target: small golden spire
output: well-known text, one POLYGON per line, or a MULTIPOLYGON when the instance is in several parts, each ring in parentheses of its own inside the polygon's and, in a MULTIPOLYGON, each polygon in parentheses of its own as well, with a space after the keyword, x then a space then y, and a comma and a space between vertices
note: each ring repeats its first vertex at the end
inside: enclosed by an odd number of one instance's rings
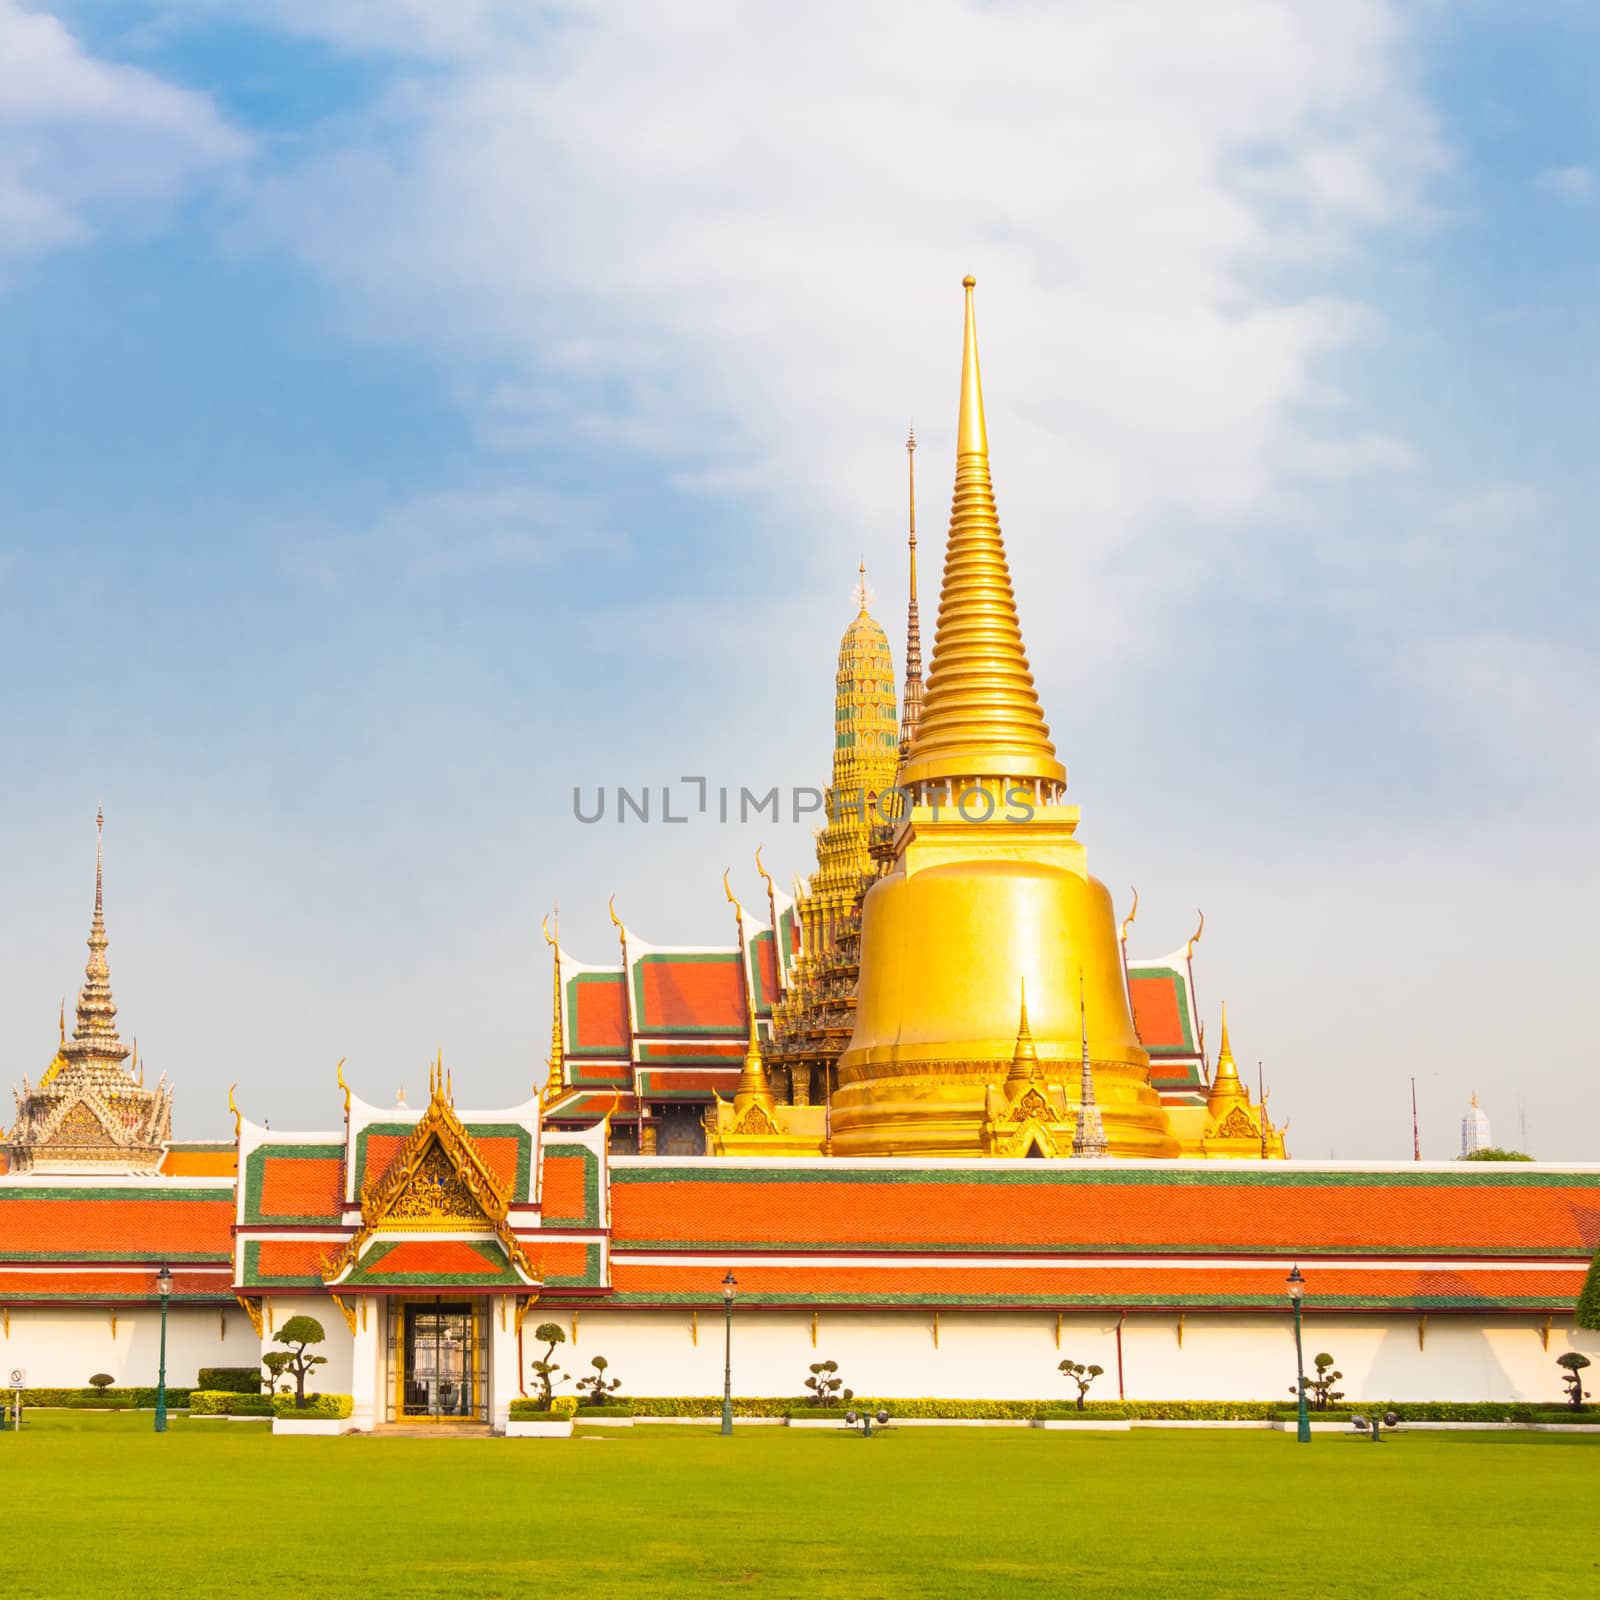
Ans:
POLYGON ((1213 1078, 1212 1088, 1213 1094, 1220 1089, 1238 1090, 1240 1082, 1230 1041, 1225 1000, 1221 1008, 1221 1042, 1213 1078))
POLYGON ((900 782, 911 788, 930 783, 1037 780, 1053 799, 1067 783, 1040 706, 1021 633, 990 476, 972 291, 975 279, 963 279, 966 303, 955 487, 930 676, 914 749, 909 754, 900 782))
POLYGON ((748 1039, 743 1068, 736 1092, 736 1104, 741 1104, 748 1097, 763 1098, 770 1101, 770 1086, 765 1071, 763 1055, 755 1013, 752 1007, 748 1015, 748 1039))
POLYGON ((1030 1030, 1027 1010, 1025 977, 1019 981, 1021 989, 1018 1030, 1012 1064, 1008 1077, 1012 1082, 1036 1078, 1039 1074, 1037 1050, 1030 1030))
POLYGON ((63 997, 60 1002, 59 1018, 58 1021, 60 1042, 64 1044, 67 1039, 65 1021, 65 1003, 63 997))
POLYGON ((342 1069, 346 1058, 340 1058, 336 1066, 336 1085, 343 1092, 345 1116, 348 1117, 351 1105, 351 1091, 344 1077, 342 1069))

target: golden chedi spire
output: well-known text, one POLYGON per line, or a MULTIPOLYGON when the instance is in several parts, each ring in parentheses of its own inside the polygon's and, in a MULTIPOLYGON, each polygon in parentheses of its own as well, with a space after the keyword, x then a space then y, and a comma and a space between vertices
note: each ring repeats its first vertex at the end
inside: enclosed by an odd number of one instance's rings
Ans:
POLYGON ((1067 781, 1043 716, 1023 642, 991 481, 973 302, 974 278, 963 279, 966 298, 956 477, 935 641, 922 713, 901 779, 906 788, 1010 779, 1041 786, 1041 799, 1056 799, 1067 781))
POLYGON ((1241 1081, 1231 1044, 1226 1003, 1221 1010, 1221 1038, 1219 1052, 1206 1103, 1204 1131, 1199 1152, 1206 1157, 1229 1157, 1245 1159, 1283 1159, 1286 1153, 1283 1130, 1272 1127, 1265 1104, 1253 1105, 1248 1087, 1241 1081))
POLYGON ((869 847, 879 797, 894 785, 899 746, 893 664, 887 637, 869 609, 873 597, 866 586, 864 559, 855 591, 857 614, 841 636, 835 684, 834 746, 830 787, 826 799, 827 820, 817 845, 817 870, 811 878, 809 899, 824 898, 824 925, 855 903, 864 880, 872 874, 869 847))
POLYGON ((1238 1074, 1236 1062, 1231 1047, 1225 1000, 1221 1007, 1221 1039, 1219 1053, 1213 1077, 1211 1092, 1214 1096, 1245 1093, 1238 1074))
POLYGON ((1067 1083, 1085 1053, 1109 1155, 1173 1157, 1179 1149, 1133 1024, 1114 914, 1106 886, 1089 874, 1075 807, 1059 803, 1066 778, 1044 719, 1024 649, 991 483, 970 278, 967 279, 955 486, 936 639, 919 728, 898 780, 911 801, 896 819, 891 863, 862 901, 858 982, 850 1041, 841 1054, 831 1108, 833 1148, 840 1156, 976 1156, 1005 1146, 993 1137, 991 1090, 1008 1087, 1017 1064, 1017 983, 1026 980, 1030 1047, 1042 1081, 1067 1083))

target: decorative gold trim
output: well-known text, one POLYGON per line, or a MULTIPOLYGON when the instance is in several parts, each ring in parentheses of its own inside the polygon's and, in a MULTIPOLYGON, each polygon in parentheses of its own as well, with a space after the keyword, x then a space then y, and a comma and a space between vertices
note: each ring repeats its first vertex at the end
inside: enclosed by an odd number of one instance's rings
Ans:
POLYGON ((219 1343, 225 1342, 227 1323, 225 1311, 219 1311, 219 1343))
POLYGON ((538 1292, 516 1296, 516 1301, 514 1315, 514 1331, 520 1334, 525 1319, 528 1313, 539 1299, 538 1292))
MULTIPOLYGON (((435 1144, 442 1151, 468 1199, 478 1208, 512 1263, 527 1279, 537 1281, 538 1274, 506 1219, 513 1196, 481 1156, 450 1102, 450 1081, 437 1064, 431 1076, 431 1101, 378 1184, 364 1183, 360 1195, 362 1225, 337 1254, 325 1262, 321 1271, 325 1282, 334 1283, 354 1266, 375 1232, 386 1223, 416 1179, 423 1164, 435 1144)), ((434 1219, 396 1218, 405 1229, 460 1229, 463 1219, 456 1215, 434 1219)))
POLYGON ((812 1349, 816 1349, 818 1342, 818 1313, 813 1311, 811 1321, 810 1336, 812 1349))
POLYGON ((1183 1347, 1186 1313, 1180 1312, 1177 1319, 1176 1328, 1176 1341, 1179 1348, 1183 1347))
POLYGON ((343 1092, 344 1100, 344 1111, 347 1119, 350 1111, 351 1101, 351 1090, 344 1078, 342 1069, 346 1058, 340 1058, 336 1066, 336 1085, 343 1092))
POLYGON ((9 1340, 10 1322, 10 1309, 7 1307, 0 1311, 0 1316, 3 1316, 4 1334, 6 1339, 9 1340))
POLYGON ((110 1317, 111 1338, 115 1341, 117 1334, 118 1317, 114 1311, 110 1317))
POLYGON ((571 1319, 570 1330, 571 1343, 576 1347, 579 1337, 580 1317, 578 1313, 574 1312, 571 1319))
POLYGON ((1541 1340, 1543 1349, 1547 1351, 1549 1347, 1549 1343, 1552 1326, 1552 1318, 1547 1315, 1541 1333, 1541 1340))
POLYGON ((1428 1320, 1428 1316, 1425 1312, 1420 1318, 1418 1325, 1418 1346, 1420 1351, 1425 1349, 1425 1339, 1428 1320))
POLYGON ((336 1294, 329 1295, 342 1315, 352 1335, 357 1333, 357 1319, 355 1307, 346 1298, 336 1294))
POLYGON ((258 1338, 264 1337, 264 1326, 263 1299, 259 1296, 249 1296, 238 1294, 235 1298, 248 1317, 258 1338))
POLYGON ((1055 1330, 1054 1334, 1055 1344, 1055 1348, 1059 1351, 1061 1344, 1061 1337, 1063 1317, 1061 1312, 1057 1312, 1055 1320, 1055 1330))
POLYGON ((238 1086, 236 1082, 230 1085, 228 1092, 228 1109, 234 1117, 234 1130, 236 1142, 241 1137, 242 1115, 235 1101, 234 1092, 238 1086))
POLYGON ((1193 948, 1200 941, 1205 925, 1205 917, 1203 911, 1197 908, 1198 924, 1194 933, 1187 942, 1185 948, 1185 961, 1192 960, 1193 948))
POLYGON ((691 1336, 692 1342, 697 1348, 698 1344, 698 1315, 697 1310, 691 1310, 691 1336))
POLYGON ((939 1343, 940 1315, 938 1311, 933 1312, 932 1334, 934 1347, 938 1349, 939 1343))

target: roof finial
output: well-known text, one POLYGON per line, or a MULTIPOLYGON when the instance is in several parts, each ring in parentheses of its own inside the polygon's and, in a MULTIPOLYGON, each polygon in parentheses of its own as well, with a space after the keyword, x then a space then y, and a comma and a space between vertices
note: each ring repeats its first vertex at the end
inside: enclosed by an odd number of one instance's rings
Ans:
POLYGON ((235 1091, 237 1087, 237 1082, 230 1085, 228 1092, 228 1109, 234 1118, 234 1133, 236 1141, 241 1137, 242 1115, 235 1101, 235 1091))
POLYGON ((1122 923, 1121 928, 1121 943, 1126 946, 1129 930, 1136 920, 1139 898, 1136 886, 1132 886, 1132 903, 1129 913, 1122 923))
POLYGON ((63 1045, 66 1041, 65 1008, 64 996, 60 999, 59 1019, 58 1021, 60 1041, 63 1045))
POLYGON ((1066 774, 1049 737, 1024 647, 991 481, 978 360, 972 278, 968 276, 955 486, 935 642, 915 746, 909 753, 899 782, 915 792, 961 782, 998 784, 1001 780, 1032 782, 1049 802, 1065 787, 1066 774))
POLYGON ((336 1066, 336 1085, 343 1092, 344 1100, 344 1111, 347 1118, 349 1114, 351 1103, 351 1091, 343 1075, 343 1066, 346 1058, 340 1058, 336 1066))
POLYGON ((1191 961, 1194 947, 1201 939, 1205 924, 1205 917, 1203 911, 1197 908, 1198 923, 1195 931, 1185 945, 1185 959, 1191 961))
POLYGON ((72 1042, 63 1048, 68 1059, 81 1065, 96 1064, 118 1068, 128 1059, 129 1051, 122 1043, 115 1024, 117 1009, 113 1001, 106 955, 108 944, 103 911, 103 808, 97 811, 96 889, 90 934, 87 942, 90 953, 85 969, 86 981, 77 998, 77 1018, 72 1042))

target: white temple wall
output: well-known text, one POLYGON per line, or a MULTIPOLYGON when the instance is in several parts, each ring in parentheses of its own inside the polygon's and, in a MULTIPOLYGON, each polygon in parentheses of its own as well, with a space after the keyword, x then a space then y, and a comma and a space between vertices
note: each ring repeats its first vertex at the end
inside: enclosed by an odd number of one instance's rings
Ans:
MULTIPOLYGON (((732 1380, 738 1396, 800 1396, 812 1361, 837 1360, 843 1380, 863 1396, 1013 1399, 1070 1398, 1076 1391, 1056 1370, 1065 1357, 1106 1368, 1090 1392, 1097 1399, 1117 1398, 1116 1313, 1064 1312, 1058 1342, 1055 1312, 940 1312, 936 1346, 933 1313, 823 1310, 813 1314, 735 1307, 732 1380)), ((1419 1346, 1420 1315, 1311 1311, 1305 1317, 1306 1366, 1321 1349, 1334 1355, 1350 1400, 1559 1401, 1563 1395, 1555 1357, 1580 1349, 1600 1367, 1600 1335, 1555 1318, 1545 1349, 1542 1318, 1429 1315, 1419 1346)), ((723 1318, 719 1311, 567 1310, 541 1304, 529 1313, 520 1340, 491 1307, 489 1364, 494 1418, 502 1426, 509 1401, 530 1388, 527 1369, 540 1350, 533 1331, 542 1320, 559 1321, 568 1337, 555 1355, 569 1376, 556 1392, 570 1394, 596 1354, 606 1356, 626 1395, 720 1395, 723 1376, 723 1318)), ((1288 1399, 1294 1372, 1292 1323, 1288 1314, 1192 1311, 1184 1315, 1181 1346, 1175 1312, 1130 1311, 1123 1324, 1122 1374, 1128 1399, 1288 1399)), ((270 1299, 271 1325, 258 1340, 243 1310, 178 1306, 168 1312, 168 1382, 192 1387, 201 1366, 249 1366, 275 1344, 271 1333, 300 1311, 317 1317, 328 1334, 310 1388, 355 1395, 361 1427, 381 1419, 385 1358, 382 1298, 372 1297, 366 1331, 352 1336, 337 1308, 324 1295, 270 1299)), ((108 1309, 11 1307, 9 1336, 0 1340, 0 1368, 24 1367, 29 1387, 82 1387, 94 1373, 109 1372, 120 1388, 156 1383, 160 1316, 155 1307, 118 1310, 114 1335, 108 1309)))
MULTIPOLYGON (((1065 1357, 1106 1368, 1090 1392, 1096 1399, 1118 1398, 1116 1312, 1064 1312, 1058 1340, 1055 1312, 940 1312, 935 1342, 933 1312, 818 1311, 814 1346, 811 1313, 735 1308, 733 1335, 733 1388, 738 1396, 800 1396, 812 1361, 835 1359, 844 1382, 861 1394, 902 1397, 1036 1399, 1077 1393, 1056 1368, 1065 1357)), ((1558 1402, 1563 1396, 1555 1357, 1569 1349, 1581 1349, 1600 1365, 1600 1334, 1573 1329, 1570 1319, 1555 1319, 1546 1351, 1541 1336, 1545 1319, 1522 1316, 1486 1319, 1431 1314, 1418 1342, 1419 1315, 1307 1314, 1304 1335, 1307 1370, 1320 1350, 1333 1354, 1349 1399, 1558 1402)), ((1129 1312, 1123 1326, 1122 1373, 1126 1396, 1133 1400, 1188 1399, 1288 1400, 1296 1370, 1290 1314, 1187 1312, 1180 1345, 1177 1312, 1129 1312)), ((571 1376, 587 1376, 592 1355, 604 1354, 625 1395, 716 1395, 723 1389, 724 1327, 720 1312, 585 1310, 574 1316, 540 1308, 544 1320, 561 1321, 569 1339, 555 1354, 571 1376)), ((524 1328, 524 1371, 537 1352, 532 1337, 536 1314, 524 1328)), ((570 1380, 556 1392, 574 1392, 570 1380)))
MULTIPOLYGON (((29 1387, 86 1387, 92 1374, 110 1373, 117 1387, 155 1386, 159 1370, 160 1312, 157 1306, 140 1306, 112 1311, 100 1308, 13 1306, 9 1310, 9 1332, 0 1341, 0 1379, 12 1368, 24 1368, 29 1387)), ((193 1387, 200 1367, 254 1365, 261 1347, 243 1309, 178 1305, 169 1307, 167 1329, 167 1380, 174 1387, 193 1387)))

